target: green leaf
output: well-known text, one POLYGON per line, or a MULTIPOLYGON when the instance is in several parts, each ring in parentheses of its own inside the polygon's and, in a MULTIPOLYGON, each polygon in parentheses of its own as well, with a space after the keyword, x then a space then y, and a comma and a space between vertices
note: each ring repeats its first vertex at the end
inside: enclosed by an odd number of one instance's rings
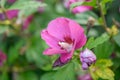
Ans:
POLYGON ((29 63, 30 62, 34 62, 36 65, 37 66, 44 70, 50 70, 52 67, 52 63, 50 59, 49 57, 48 59, 48 56, 41 55, 43 54, 41 53, 39 47, 41 46, 33 48, 28 48, 28 49, 25 55, 26 55, 26 57, 29 63), (36 50, 36 48, 37 48, 37 49, 36 50), (38 49, 39 49, 39 50, 38 51, 38 49))
POLYGON ((82 4, 88 6, 96 7, 96 0, 92 0, 88 2, 87 1, 82 4))
POLYGON ((75 77, 75 67, 73 66, 75 66, 73 62, 71 62, 67 64, 59 69, 56 70, 56 71, 44 74, 41 78, 40 80, 76 80, 75 77))
POLYGON ((75 77, 74 64, 71 62, 64 67, 57 71, 54 75, 54 80, 57 80, 55 79, 60 80, 76 80, 75 77))
POLYGON ((29 0, 19 0, 15 2, 9 9, 16 9, 20 10, 19 15, 19 17, 23 17, 23 15, 26 16, 28 16, 32 14, 38 10, 38 8, 43 7, 47 6, 46 5, 46 4, 41 2, 29 0))
POLYGON ((101 0, 101 3, 104 4, 114 1, 112 0, 101 0))
POLYGON ((104 68, 106 69, 98 69, 96 72, 96 73, 100 78, 110 80, 114 80, 114 74, 112 70, 108 68, 104 68))
POLYGON ((99 60, 95 63, 95 67, 96 66, 100 68, 111 67, 113 64, 111 60, 107 59, 101 59, 99 60))
POLYGON ((120 76, 119 77, 120 73, 120 66, 116 69, 115 70, 115 80, 119 80, 120 76))
POLYGON ((19 56, 20 52, 20 49, 23 45, 23 41, 19 41, 15 46, 10 47, 8 57, 8 61, 10 64, 16 61, 16 60, 19 56))
POLYGON ((19 74, 16 76, 17 80, 38 80, 38 79, 37 75, 33 72, 27 71, 29 72, 23 72, 19 74))
POLYGON ((98 79, 102 80, 100 79, 109 80, 114 80, 114 76, 115 76, 113 71, 108 67, 111 67, 113 65, 112 61, 107 59, 99 59, 101 60, 97 60, 97 62, 90 67, 90 71, 91 75, 94 80, 100 80, 98 79))
POLYGON ((94 41, 94 37, 90 37, 87 42, 85 46, 85 48, 89 47, 94 41))
POLYGON ((38 56, 34 50, 29 48, 29 49, 26 53, 26 57, 29 62, 32 62, 38 58, 38 56))
POLYGON ((1 0, 0 3, 0 4, 3 9, 6 2, 6 0, 1 0))
POLYGON ((97 37, 99 34, 97 29, 91 28, 89 32, 88 33, 88 37, 97 37))
POLYGON ((70 6, 70 10, 71 10, 76 7, 82 5, 84 1, 79 1, 81 2, 76 2, 71 4, 70 6))
POLYGON ((103 34, 99 37, 95 39, 93 38, 88 39, 87 44, 86 42, 85 48, 89 48, 90 49, 94 48, 108 40, 109 40, 110 37, 105 33, 103 34))
POLYGON ((100 4, 103 6, 101 6, 102 8, 104 16, 105 15, 107 11, 108 7, 107 8, 106 4, 112 2, 114 0, 101 0, 100 4))
POLYGON ((6 67, 4 67, 1 72, 3 73, 1 74, 0 75, 0 80, 9 80, 9 75, 8 75, 6 67))
POLYGON ((26 51, 25 55, 28 61, 29 62, 33 62, 37 65, 36 66, 44 70, 51 70, 52 66, 52 61, 50 57, 43 55, 43 50, 45 50, 44 45, 45 47, 45 43, 42 43, 44 42, 40 39, 39 34, 38 32, 35 36, 33 36, 30 38, 29 39, 30 44, 27 50, 26 51))
POLYGON ((113 51, 114 46, 109 42, 107 42, 109 41, 105 42, 102 44, 101 44, 98 46, 94 48, 94 52, 96 55, 98 60, 99 59, 109 58, 113 51))
POLYGON ((7 31, 9 28, 8 26, 0 26, 0 34, 1 34, 7 31))
POLYGON ((120 32, 115 36, 113 38, 119 47, 120 47, 120 32))
POLYGON ((24 14, 25 17, 27 17, 31 15, 35 12, 37 11, 37 7, 36 9, 33 8, 31 9, 30 10, 26 12, 27 9, 20 10, 18 16, 20 18, 22 18, 24 14))
POLYGON ((18 0, 8 9, 13 9, 26 10, 35 9, 39 7, 45 7, 47 5, 45 3, 37 2, 38 1, 26 0, 18 0))
POLYGON ((40 79, 41 80, 54 80, 53 77, 54 73, 52 72, 48 73, 47 73, 43 75, 42 76, 40 79))

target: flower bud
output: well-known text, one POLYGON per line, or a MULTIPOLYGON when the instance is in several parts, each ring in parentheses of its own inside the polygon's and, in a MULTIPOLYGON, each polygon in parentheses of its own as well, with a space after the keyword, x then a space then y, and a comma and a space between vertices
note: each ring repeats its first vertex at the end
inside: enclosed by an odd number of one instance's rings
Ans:
POLYGON ((88 19, 88 25, 90 26, 94 26, 96 20, 92 17, 90 16, 88 19))
POLYGON ((5 13, 1 13, 0 11, 0 21, 4 21, 6 18, 4 14, 5 13))
POLYGON ((91 0, 84 0, 88 2, 93 1, 91 0))
POLYGON ((6 56, 0 49, 0 66, 2 66, 7 57, 6 56))
POLYGON ((89 66, 93 63, 95 63, 96 59, 96 57, 94 53, 90 50, 86 48, 85 50, 80 53, 80 60, 82 63, 82 69, 84 70, 88 69, 89 66))
POLYGON ((53 64, 53 68, 62 66, 66 64, 70 61, 70 59, 65 62, 62 62, 59 57, 53 64))

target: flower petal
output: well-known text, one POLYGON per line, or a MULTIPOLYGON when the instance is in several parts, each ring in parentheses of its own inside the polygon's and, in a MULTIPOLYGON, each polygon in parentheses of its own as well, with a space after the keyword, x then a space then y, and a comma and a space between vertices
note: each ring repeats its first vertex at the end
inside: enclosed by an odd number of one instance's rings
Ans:
POLYGON ((60 59, 62 63, 63 61, 63 63, 71 59, 72 58, 72 54, 68 53, 65 53, 61 54, 60 59))
POLYGON ((52 48, 60 48, 58 44, 58 39, 57 39, 49 34, 47 30, 42 30, 41 35, 42 39, 45 40, 48 45, 52 48))
POLYGON ((48 55, 61 54, 59 53, 63 54, 61 53, 66 53, 66 51, 64 50, 57 49, 53 48, 49 48, 45 50, 43 54, 48 55))
POLYGON ((71 52, 67 53, 69 52, 65 53, 62 53, 60 56, 61 63, 62 61, 63 63, 68 61, 71 60, 72 57, 75 49, 75 44, 74 44, 72 49, 71 52))
POLYGON ((87 70, 89 66, 88 67, 87 63, 82 63, 82 68, 83 70, 87 70))
POLYGON ((86 37, 84 33, 84 29, 77 23, 75 21, 71 20, 69 24, 70 28, 70 30, 71 36, 73 41, 74 39, 75 48, 77 49, 83 46, 86 42, 86 37))
POLYGON ((87 40, 87 38, 85 34, 83 32, 79 38, 79 41, 77 41, 75 49, 78 49, 85 45, 85 44, 87 40))
POLYGON ((69 36, 70 34, 69 25, 68 27, 68 22, 69 22, 66 18, 60 17, 61 18, 56 18, 56 19, 51 21, 48 25, 48 28, 47 29, 49 34, 60 40, 64 40, 65 35, 66 36, 69 36))
POLYGON ((76 14, 77 13, 81 13, 92 9, 92 7, 90 6, 78 6, 72 9, 72 13, 76 14))

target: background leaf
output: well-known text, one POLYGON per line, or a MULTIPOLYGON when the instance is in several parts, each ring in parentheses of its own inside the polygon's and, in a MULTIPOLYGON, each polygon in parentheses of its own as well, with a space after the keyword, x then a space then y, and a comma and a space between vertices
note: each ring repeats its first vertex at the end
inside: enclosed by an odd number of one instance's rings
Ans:
POLYGON ((115 36, 113 37, 115 38, 113 38, 119 47, 120 47, 120 40, 119 42, 120 38, 120 32, 115 36))
POLYGON ((40 79, 41 80, 54 80, 53 77, 54 73, 52 72, 48 73, 47 73, 43 75, 42 76, 40 79))
POLYGON ((0 0, 0 5, 3 9, 6 2, 6 0, 0 0))
POLYGON ((109 67, 111 67, 113 64, 111 60, 105 59, 101 59, 97 60, 95 64, 90 67, 90 72, 94 80, 99 80, 100 78, 100 80, 102 79, 107 80, 105 79, 110 80, 114 80, 114 76, 115 76, 113 72, 109 67), (108 76, 109 76, 109 77, 108 78, 108 76))
POLYGON ((5 31, 6 33, 9 28, 8 26, 0 26, 0 34, 4 33, 5 31))
POLYGON ((106 42, 105 42, 94 48, 94 52, 97 57, 97 59, 101 59, 110 58, 110 56, 113 52, 113 48, 114 48, 113 44, 112 44, 108 41, 106 42))
POLYGON ((114 80, 114 74, 112 70, 108 68, 104 69, 98 69, 96 72, 96 73, 100 78, 110 80, 114 80))
POLYGON ((75 70, 74 63, 70 62, 71 63, 67 64, 61 68, 54 72, 48 73, 43 75, 40 80, 57 80, 55 79, 60 80, 76 80, 75 77, 75 72, 74 68, 75 70))
POLYGON ((39 33, 36 32, 35 35, 28 39, 29 41, 29 46, 25 54, 26 57, 29 62, 37 64, 36 65, 36 66, 44 70, 51 70, 52 66, 52 63, 51 58, 47 57, 49 56, 44 56, 43 53, 44 48, 45 50, 46 45, 44 45, 44 43, 39 36, 39 33))
POLYGON ((22 47, 24 43, 23 41, 19 41, 18 43, 11 47, 10 48, 8 54, 9 52, 8 57, 8 62, 11 64, 15 62, 19 56, 20 54, 20 50, 22 47))
POLYGON ((73 63, 70 63, 68 64, 63 68, 57 71, 54 76, 54 80, 56 79, 59 80, 75 80, 75 76, 74 65, 73 63), (66 75, 65 76, 65 74, 66 74, 66 75))
POLYGON ((97 60, 97 62, 95 63, 95 67, 96 66, 100 68, 102 68, 111 67, 113 65, 112 61, 108 59, 101 59, 97 60))
POLYGON ((18 0, 8 9, 17 9, 21 10, 26 9, 35 9, 39 7, 45 7, 47 5, 45 3, 37 2, 38 1, 26 0, 18 0))
POLYGON ((106 34, 102 34, 102 35, 94 40, 94 38, 92 38, 88 39, 87 44, 86 42, 85 48, 89 48, 90 49, 94 48, 108 40, 109 40, 109 36, 106 34))
POLYGON ((94 0, 92 0, 88 2, 86 0, 86 3, 85 1, 83 5, 96 7, 96 2, 98 1, 94 0))
POLYGON ((27 71, 29 72, 20 73, 19 75, 17 74, 18 75, 17 78, 19 80, 38 80, 38 79, 37 75, 33 72, 27 71))

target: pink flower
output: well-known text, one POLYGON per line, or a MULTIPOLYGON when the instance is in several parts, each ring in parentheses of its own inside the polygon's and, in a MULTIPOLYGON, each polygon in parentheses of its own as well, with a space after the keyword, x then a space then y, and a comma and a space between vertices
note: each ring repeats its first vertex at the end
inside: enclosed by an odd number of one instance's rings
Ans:
POLYGON ((4 21, 6 19, 5 14, 0 12, 0 21, 4 21))
POLYGON ((72 9, 72 13, 76 14, 77 13, 81 13, 87 11, 92 10, 92 7, 90 6, 78 6, 72 9))
POLYGON ((89 66, 93 63, 95 63, 96 59, 96 57, 94 53, 90 50, 86 48, 85 50, 80 53, 80 60, 82 63, 82 67, 84 70, 88 69, 89 66))
POLYGON ((8 3, 12 4, 17 0, 7 0, 8 3))
MULTIPOLYGON (((76 14, 79 13, 80 13, 91 10, 93 8, 91 6, 87 6, 81 5, 83 6, 78 6, 72 9, 72 13, 76 14)), ((64 4, 66 8, 70 9, 71 4, 75 3, 76 2, 81 2, 82 1, 82 2, 86 1, 87 2, 92 0, 68 0, 67 1, 66 0, 64 4)))
MULTIPOLYGON (((21 24, 22 26, 22 27, 23 30, 27 29, 33 18, 33 16, 31 15, 26 18, 19 19, 19 17, 16 21, 16 24, 21 24)), ((7 12, 6 10, 6 14, 8 18, 9 20, 10 18, 10 20, 18 17, 19 10, 8 10, 7 12)))
POLYGON ((33 20, 33 16, 31 16, 33 15, 29 16, 24 20, 22 28, 23 30, 27 29, 29 25, 32 21, 33 20))
POLYGON ((6 15, 8 19, 12 19, 18 16, 18 14, 19 10, 7 10, 6 13, 6 15))
POLYGON ((49 45, 49 48, 45 50, 43 54, 47 55, 51 55, 58 54, 60 55, 60 58, 59 59, 55 61, 54 66, 56 65, 57 66, 61 66, 61 64, 65 64, 67 62, 71 59, 74 52, 74 50, 78 49, 85 45, 86 41, 86 37, 84 33, 84 30, 79 24, 72 20, 67 18, 61 17, 59 18, 57 18, 51 21, 48 25, 47 29, 46 29, 41 32, 41 36, 43 40, 45 40, 48 45, 49 45))
POLYGON ((6 56, 0 49, 0 66, 2 66, 7 57, 6 56))

